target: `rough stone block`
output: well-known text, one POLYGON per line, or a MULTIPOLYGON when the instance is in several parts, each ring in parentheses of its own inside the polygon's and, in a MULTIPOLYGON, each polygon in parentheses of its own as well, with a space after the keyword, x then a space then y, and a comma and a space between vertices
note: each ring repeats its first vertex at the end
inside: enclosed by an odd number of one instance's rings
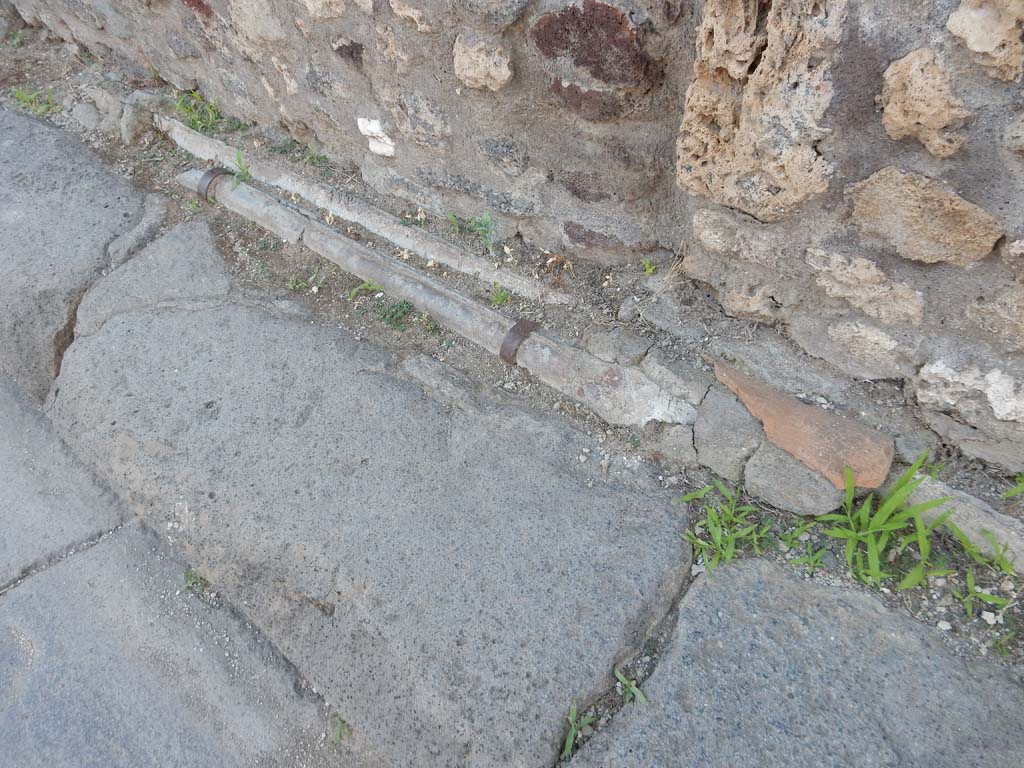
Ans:
POLYGON ((939 632, 885 606, 874 594, 805 581, 786 566, 754 559, 717 568, 712 577, 699 576, 681 603, 674 639, 643 688, 650 703, 628 705, 572 759, 577 768, 653 768, 700 765, 710 768, 763 768, 767 766, 843 765, 847 768, 909 767, 958 768, 969 765, 1017 768, 1024 745, 1024 737, 1015 716, 1024 705, 1024 686, 1002 666, 984 660, 959 658, 938 637, 939 632))
POLYGON ((764 441, 754 453, 747 463, 744 472, 744 487, 748 493, 784 511, 803 516, 814 516, 828 513, 838 508, 843 501, 843 493, 825 478, 768 441, 764 441))
POLYGON ((694 425, 694 442, 698 459, 701 464, 733 484, 742 482, 744 465, 765 438, 761 425, 734 395, 721 386, 713 386, 698 408, 696 421, 694 425))

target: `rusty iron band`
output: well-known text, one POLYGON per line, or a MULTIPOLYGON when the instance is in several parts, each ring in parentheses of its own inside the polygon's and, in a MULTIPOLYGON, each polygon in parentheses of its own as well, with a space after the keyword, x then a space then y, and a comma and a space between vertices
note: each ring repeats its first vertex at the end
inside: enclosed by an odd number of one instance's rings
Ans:
POLYGON ((517 353, 520 346, 530 335, 534 331, 540 328, 540 324, 526 319, 519 319, 505 335, 500 347, 499 355, 502 360, 509 365, 515 365, 517 353))
POLYGON ((197 195, 206 202, 209 202, 209 193, 212 186, 216 179, 225 175, 233 175, 231 171, 222 167, 214 167, 207 170, 200 178, 197 185, 197 195))

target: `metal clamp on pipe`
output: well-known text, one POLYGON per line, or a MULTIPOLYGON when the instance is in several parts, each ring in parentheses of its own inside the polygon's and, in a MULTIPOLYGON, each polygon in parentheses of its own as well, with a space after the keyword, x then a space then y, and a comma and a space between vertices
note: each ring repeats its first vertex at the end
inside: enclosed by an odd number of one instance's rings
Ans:
POLYGON ((227 175, 234 175, 231 171, 222 167, 216 166, 207 170, 198 181, 197 186, 197 195, 206 202, 210 202, 209 193, 216 180, 221 177, 227 175))
POLYGON ((500 346, 499 356, 505 363, 512 366, 516 365, 516 358, 519 347, 534 331, 540 328, 539 324, 533 321, 525 319, 519 319, 507 333, 500 346))

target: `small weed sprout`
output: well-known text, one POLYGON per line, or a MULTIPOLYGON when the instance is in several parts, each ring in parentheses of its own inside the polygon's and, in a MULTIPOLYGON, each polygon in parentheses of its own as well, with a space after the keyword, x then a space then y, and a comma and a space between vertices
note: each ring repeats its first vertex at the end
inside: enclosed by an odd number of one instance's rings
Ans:
POLYGON ((424 227, 426 220, 426 214, 422 208, 418 208, 415 214, 405 214, 400 217, 401 223, 406 226, 417 226, 424 227))
POLYGON ((953 594, 961 603, 968 618, 974 618, 974 603, 976 599, 1000 610, 1008 606, 1010 601, 1005 598, 983 592, 977 584, 974 569, 970 567, 966 573, 966 588, 964 592, 954 590, 953 594))
POLYGON ((234 178, 233 187, 237 187, 239 184, 251 181, 250 167, 246 163, 243 155, 241 149, 236 149, 235 163, 238 170, 234 178))
POLYGON ((45 94, 41 91, 26 91, 20 88, 15 90, 15 99, 18 105, 24 110, 36 116, 41 117, 49 115, 60 110, 60 105, 53 101, 52 92, 49 88, 45 94))
POLYGON ((613 666, 613 670, 614 676, 623 687, 624 703, 628 704, 635 700, 642 705, 646 705, 648 701, 645 695, 636 684, 636 681, 625 676, 617 666, 613 666))
POLYGON ((768 534, 771 524, 752 519, 755 507, 739 504, 739 492, 731 490, 720 481, 716 480, 713 486, 708 486, 685 495, 679 500, 684 503, 705 499, 715 490, 718 494, 702 504, 703 517, 694 521, 690 529, 683 534, 683 538, 690 544, 710 576, 717 565, 731 561, 747 547, 760 554, 762 541, 768 534))
POLYGON ((467 227, 468 231, 475 233, 491 254, 494 254, 494 247, 496 243, 493 230, 494 226, 490 213, 486 213, 475 217, 468 222, 467 227))
POLYGON ((510 292, 498 284, 494 282, 492 289, 490 300, 492 308, 497 308, 506 304, 510 298, 510 292))
POLYGON ((23 31, 19 29, 11 33, 8 39, 11 47, 17 49, 22 45, 23 39, 23 31))
POLYGON ((1000 495, 1003 500, 1008 500, 1024 494, 1024 474, 1020 474, 1015 477, 1015 485, 1000 495))
POLYGON ((328 721, 332 741, 335 746, 339 745, 352 734, 352 729, 348 722, 337 712, 332 711, 329 716, 328 721))
POLYGON ((976 564, 998 570, 1010 576, 1014 575, 1015 570, 1012 563, 1007 558, 1008 545, 999 543, 991 532, 983 529, 982 534, 989 541, 993 552, 991 556, 985 555, 977 544, 971 541, 963 531, 953 523, 947 523, 947 527, 958 541, 965 554, 976 564))
POLYGON ((649 258, 645 258, 642 263, 643 268, 645 276, 649 276, 653 275, 657 271, 657 266, 649 258))
POLYGON ((189 567, 184 574, 184 581, 187 589, 197 594, 205 594, 209 588, 209 584, 207 580, 189 567))
POLYGON ((193 212, 197 212, 201 210, 202 206, 201 201, 197 198, 193 198, 188 201, 185 206, 189 211, 193 212))
POLYGON ((595 719, 591 716, 586 716, 577 720, 577 706, 575 701, 572 702, 568 713, 566 719, 568 726, 566 737, 561 755, 562 759, 571 755, 580 731, 592 724, 595 719))
POLYGON ((370 281, 364 281, 350 291, 348 295, 349 299, 353 301, 363 293, 368 293, 372 294, 380 292, 384 289, 377 284, 370 281))
POLYGON ((456 234, 460 234, 464 231, 462 225, 457 216, 453 213, 449 212, 446 217, 449 224, 452 228, 456 234))
POLYGON ((226 117, 223 121, 221 128, 224 132, 236 132, 244 130, 248 128, 249 124, 243 121, 233 117, 226 117))
POLYGON ((270 153, 282 155, 291 153, 297 148, 298 144, 293 140, 289 138, 281 143, 268 146, 267 149, 270 153))
POLYGON ((333 172, 330 162, 327 156, 318 150, 314 144, 309 144, 303 157, 303 163, 311 167, 318 169, 318 175, 323 178, 330 177, 333 172))
POLYGON ((442 332, 442 328, 428 313, 420 313, 419 320, 425 332, 432 335, 440 335, 442 332))
POLYGON ((1016 636, 1016 632, 1012 631, 1008 631, 994 638, 991 643, 991 647, 1003 658, 1007 658, 1010 654, 1010 643, 1016 636))
POLYGON ((310 287, 307 281, 297 276, 291 276, 286 284, 287 289, 290 291, 297 292, 306 290, 310 287))
POLYGON ((414 307, 412 303, 405 300, 382 306, 379 311, 379 317, 386 325, 395 330, 401 332, 405 331, 408 327, 407 320, 409 315, 414 311, 414 307))
POLYGON ((823 569, 822 559, 826 551, 825 547, 814 550, 809 540, 805 545, 805 554, 798 558, 794 558, 791 562, 796 565, 804 565, 809 576, 813 576, 819 570, 823 569))
POLYGON ((216 130, 223 119, 219 109, 215 104, 206 100, 197 89, 179 94, 175 106, 176 111, 186 124, 190 128, 201 133, 208 134, 216 130))
POLYGON ((779 539, 788 550, 792 550, 797 548, 804 534, 808 534, 816 524, 816 520, 801 522, 797 527, 784 532, 779 535, 779 539))

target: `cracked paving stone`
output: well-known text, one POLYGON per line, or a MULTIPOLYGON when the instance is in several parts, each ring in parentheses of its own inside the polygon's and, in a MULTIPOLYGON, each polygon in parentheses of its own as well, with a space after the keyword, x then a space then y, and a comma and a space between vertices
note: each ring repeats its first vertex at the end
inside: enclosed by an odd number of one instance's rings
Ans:
MULTIPOLYGON (((666 614, 689 574, 690 552, 679 536, 687 523, 682 509, 642 471, 601 472, 597 462, 578 463, 576 456, 601 446, 563 422, 454 385, 436 391, 404 376, 389 355, 340 331, 234 296, 211 306, 141 306, 135 294, 123 298, 130 312, 86 297, 83 322, 102 304, 105 321, 70 346, 47 409, 67 440, 103 477, 125 489, 134 508, 181 549, 203 576, 256 623, 350 724, 358 758, 374 764, 449 766, 540 766, 555 763, 569 701, 588 701, 612 686, 611 668, 641 643, 648 629, 666 614)), ((147 280, 158 297, 164 283, 189 286, 193 281, 169 263, 179 231, 147 249, 169 256, 139 261, 133 280, 147 280)))
POLYGON ((22 768, 73 768, 77 766, 172 768, 189 765, 217 767, 354 765, 350 762, 330 762, 323 739, 326 720, 316 696, 297 690, 294 672, 275 658, 268 644, 240 625, 226 610, 217 608, 183 588, 184 564, 174 559, 158 539, 134 521, 91 548, 40 571, 0 597, 0 764, 22 768))
POLYGON ((119 525, 125 517, 114 497, 72 456, 63 443, 53 432, 40 407, 0 372, 0 423, 2 430, 0 441, 0 588, 11 583, 28 571, 62 555, 75 545, 93 538, 119 525))
POLYGON ((961 768, 965 766, 1019 768, 1024 750, 1024 734, 1019 727, 1019 714, 1024 706, 1024 689, 1019 672, 980 660, 958 659, 939 641, 941 632, 888 608, 866 591, 826 586, 807 581, 778 563, 747 559, 715 570, 713 578, 699 577, 681 602, 675 637, 643 689, 650 701, 647 706, 629 705, 573 757, 574 768, 663 768, 667 766, 700 766, 704 768, 761 768, 765 766, 814 766, 842 768, 961 768))
POLYGON ((108 262, 107 245, 123 232, 130 229, 142 213, 144 196, 108 169, 76 137, 38 120, 0 108, 0 231, 4 236, 0 257, 0 347, 0 372, 7 372, 19 386, 42 402, 59 365, 60 352, 70 337, 63 333, 83 291, 108 262))

